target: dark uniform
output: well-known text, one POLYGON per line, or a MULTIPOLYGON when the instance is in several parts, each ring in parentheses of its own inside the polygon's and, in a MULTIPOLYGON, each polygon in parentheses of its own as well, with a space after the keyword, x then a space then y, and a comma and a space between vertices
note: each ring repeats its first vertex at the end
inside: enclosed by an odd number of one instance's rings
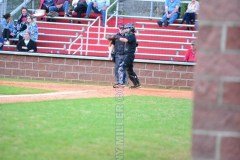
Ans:
POLYGON ((131 88, 133 88, 140 87, 140 83, 138 78, 136 74, 133 69, 133 64, 135 57, 136 48, 138 44, 137 43, 135 34, 130 32, 131 33, 126 34, 126 37, 124 38, 128 39, 128 42, 126 43, 125 52, 126 56, 124 62, 124 67, 126 67, 126 69, 129 79, 132 81, 133 85, 131 88))
POLYGON ((130 29, 129 33, 126 33, 124 37, 125 38, 129 41, 124 45, 124 60, 120 65, 118 70, 120 82, 124 82, 126 75, 126 70, 128 75, 128 76, 131 81, 132 81, 133 85, 131 88, 135 88, 140 87, 140 83, 138 78, 136 74, 133 69, 133 64, 135 57, 136 48, 138 44, 137 43, 136 37, 134 33, 135 31, 134 27, 133 26, 128 24, 128 25, 125 26, 127 30, 128 28, 130 29))
POLYGON ((118 37, 118 38, 112 41, 112 43, 114 46, 114 50, 112 56, 113 59, 115 63, 114 73, 115 77, 116 84, 124 85, 125 84, 126 74, 120 74, 123 72, 119 72, 119 68, 122 63, 123 63, 126 56, 124 51, 126 44, 126 43, 119 40, 120 37, 123 38, 125 37, 119 33, 115 36, 118 37))

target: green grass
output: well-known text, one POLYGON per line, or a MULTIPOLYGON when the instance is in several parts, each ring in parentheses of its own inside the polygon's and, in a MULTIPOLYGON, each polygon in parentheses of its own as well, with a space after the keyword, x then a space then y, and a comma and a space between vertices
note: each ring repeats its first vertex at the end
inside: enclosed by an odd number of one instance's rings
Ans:
MULTIPOLYGON (((114 98, 106 98, 98 99, 61 100, 43 102, 8 104, 0 104, 0 159, 7 160, 110 160, 114 159, 114 140, 115 110, 116 102, 114 98)), ((190 100, 153 97, 132 96, 124 98, 125 116, 125 160, 190 160, 191 118, 192 109, 190 100)))
POLYGON ((49 90, 38 89, 30 88, 22 87, 18 87, 10 86, 0 85, 0 95, 12 95, 27 94, 35 94, 44 93, 53 92, 49 90))

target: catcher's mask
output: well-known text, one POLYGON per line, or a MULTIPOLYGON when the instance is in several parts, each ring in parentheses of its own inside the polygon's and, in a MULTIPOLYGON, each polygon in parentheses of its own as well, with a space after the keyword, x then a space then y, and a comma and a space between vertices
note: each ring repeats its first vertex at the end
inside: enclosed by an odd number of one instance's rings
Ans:
POLYGON ((134 25, 132 23, 128 23, 124 25, 124 29, 129 29, 130 32, 135 33, 136 30, 135 29, 134 25))

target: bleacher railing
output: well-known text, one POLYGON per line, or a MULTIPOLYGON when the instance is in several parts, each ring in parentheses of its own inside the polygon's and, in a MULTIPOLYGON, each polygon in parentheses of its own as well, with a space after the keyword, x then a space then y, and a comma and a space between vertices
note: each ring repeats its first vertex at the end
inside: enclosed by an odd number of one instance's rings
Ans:
POLYGON ((100 41, 100 25, 101 19, 100 21, 100 16, 99 16, 88 26, 87 31, 86 46, 86 55, 88 55, 89 40, 89 36, 91 27, 97 22, 98 22, 98 38, 97 42, 99 45, 100 41))
POLYGON ((115 1, 107 8, 105 18, 105 22, 104 26, 105 24, 104 29, 104 38, 106 35, 106 31, 108 26, 107 24, 109 20, 115 16, 116 20, 115 21, 115 26, 116 28, 118 23, 118 19, 119 5, 119 1, 117 0, 115 1), (116 7, 116 9, 113 14, 108 17, 109 13, 109 11, 114 7, 116 7))
POLYGON ((71 54, 73 44, 74 45, 80 38, 80 44, 79 48, 75 50, 72 54, 74 55, 75 54, 79 51, 80 53, 80 55, 82 55, 83 43, 83 35, 82 34, 78 36, 69 46, 68 50, 68 54, 71 54))
POLYGON ((2 17, 6 12, 6 7, 7 5, 6 0, 0 0, 0 21, 2 17))

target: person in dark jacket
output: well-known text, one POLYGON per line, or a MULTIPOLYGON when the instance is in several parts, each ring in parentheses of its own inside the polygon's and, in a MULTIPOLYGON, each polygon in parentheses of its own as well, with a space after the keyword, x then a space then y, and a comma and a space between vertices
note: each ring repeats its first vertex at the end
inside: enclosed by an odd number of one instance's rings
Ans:
POLYGON ((26 28, 27 30, 27 24, 26 26, 27 22, 27 17, 29 16, 27 8, 23 7, 21 10, 21 14, 18 19, 17 22, 17 26, 16 24, 17 30, 18 33, 24 31, 26 28))
POLYGON ((34 41, 30 39, 30 34, 29 32, 25 32, 24 37, 24 39, 20 40, 17 45, 17 50, 23 52, 37 52, 37 49, 36 42, 34 42, 34 41))
POLYGON ((110 51, 112 61, 115 63, 114 69, 115 85, 114 83, 113 88, 116 88, 120 86, 124 86, 126 82, 126 77, 122 78, 119 77, 121 76, 125 76, 125 74, 119 74, 119 67, 122 62, 123 62, 126 55, 125 56, 124 51, 125 43, 119 40, 120 37, 124 38, 123 26, 120 26, 119 29, 119 33, 118 33, 114 35, 107 35, 106 37, 110 42, 109 47, 110 47, 109 51, 110 51))
POLYGON ((80 18, 82 17, 80 16, 84 13, 86 13, 87 7, 87 5, 86 0, 73 0, 72 2, 73 10, 72 15, 75 11, 77 13, 77 17, 80 18))

